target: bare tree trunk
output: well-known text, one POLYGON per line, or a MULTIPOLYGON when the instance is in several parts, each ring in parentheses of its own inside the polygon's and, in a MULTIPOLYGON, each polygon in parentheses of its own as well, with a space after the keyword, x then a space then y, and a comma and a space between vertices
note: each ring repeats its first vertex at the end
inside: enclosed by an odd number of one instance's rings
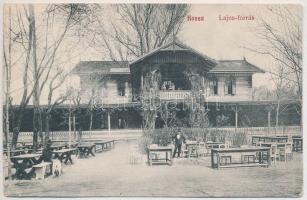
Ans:
POLYGON ((39 102, 39 86, 38 77, 39 79, 38 72, 37 64, 36 49, 37 48, 36 41, 36 36, 35 17, 34 9, 33 5, 29 5, 29 22, 31 27, 32 25, 33 32, 33 36, 32 34, 33 39, 32 42, 33 42, 32 46, 33 46, 32 50, 33 68, 33 78, 35 81, 33 91, 33 104, 34 108, 33 121, 33 142, 34 150, 36 150, 38 145, 38 134, 41 133, 41 114, 39 102))
POLYGON ((8 60, 7 62, 6 57, 5 52, 4 55, 6 66, 5 70, 6 72, 5 77, 6 75, 6 96, 5 119, 5 129, 4 129, 6 144, 7 152, 8 170, 8 175, 9 181, 11 178, 11 169, 10 152, 9 135, 9 129, 10 125, 9 120, 10 99, 10 92, 11 74, 11 46, 12 48, 11 39, 11 8, 9 8, 9 32, 9 45, 8 50, 9 48, 8 56, 8 60))
POLYGON ((45 137, 44 144, 45 146, 47 142, 50 138, 49 134, 50 130, 50 116, 51 116, 49 111, 47 111, 46 114, 46 123, 45 127, 46 125, 45 130, 45 137))
POLYGON ((278 99, 278 102, 276 110, 276 122, 275 127, 276 125, 276 132, 277 134, 277 129, 279 125, 279 114, 280 106, 280 102, 278 99))
POLYGON ((92 112, 94 111, 91 111, 90 114, 90 124, 89 129, 91 135, 92 129, 93 117, 93 113, 92 112))
POLYGON ((73 126, 74 136, 76 139, 76 127, 75 114, 73 114, 73 126))

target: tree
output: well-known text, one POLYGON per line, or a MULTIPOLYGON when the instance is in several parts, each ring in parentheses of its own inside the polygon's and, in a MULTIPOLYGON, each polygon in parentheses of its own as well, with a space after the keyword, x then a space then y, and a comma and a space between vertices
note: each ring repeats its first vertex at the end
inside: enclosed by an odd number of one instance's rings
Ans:
MULTIPOLYGON (((19 66, 23 66, 23 79, 22 96, 17 113, 17 119, 14 119, 13 127, 20 129, 23 113, 31 98, 33 100, 34 110, 33 124, 34 126, 33 141, 35 148, 37 145, 37 139, 38 131, 42 137, 42 112, 40 108, 40 100, 41 94, 46 84, 52 76, 55 62, 57 60, 60 47, 67 33, 87 15, 88 9, 86 4, 58 4, 48 5, 43 8, 37 8, 30 4, 28 5, 10 5, 8 4, 5 6, 14 8, 14 25, 12 28, 13 37, 17 44, 22 48, 22 52, 16 50, 13 55, 21 54, 19 62, 19 66), (29 79, 29 73, 30 69, 33 73, 31 82, 29 79), (35 16, 38 12, 39 16, 35 16)), ((12 144, 15 145, 18 138, 18 131, 13 134, 13 139, 12 144)))
POLYGON ((9 133, 9 129, 10 125, 9 120, 9 114, 11 102, 10 92, 11 92, 10 86, 11 84, 11 79, 12 59, 11 55, 12 51, 12 44, 11 31, 12 33, 11 24, 11 10, 9 7, 9 14, 8 12, 9 19, 8 28, 9 32, 8 37, 8 48, 6 52, 5 43, 3 40, 3 51, 5 78, 4 77, 6 87, 5 88, 5 112, 3 112, 5 121, 4 122, 4 131, 2 131, 6 134, 4 136, 7 149, 8 157, 8 175, 10 180, 11 178, 11 171, 10 154, 9 133))
POLYGON ((107 83, 109 79, 110 81, 110 76, 106 74, 102 73, 93 73, 89 75, 92 84, 90 87, 90 91, 91 91, 89 100, 86 108, 90 116, 90 121, 89 128, 90 134, 92 130, 93 118, 93 111, 99 108, 103 109, 103 103, 104 93, 103 95, 107 83))
POLYGON ((270 18, 260 17, 259 18, 258 24, 253 31, 258 39, 262 42, 258 44, 252 44, 253 47, 246 48, 253 52, 271 57, 275 62, 277 69, 273 69, 269 72, 280 82, 286 81, 293 84, 300 100, 302 97, 302 8, 284 5, 276 5, 272 6, 268 6, 266 11, 268 12, 270 18))
POLYGON ((45 134, 44 145, 46 144, 49 139, 50 123, 51 118, 51 114, 55 107, 63 103, 68 99, 71 94, 69 89, 65 94, 61 95, 54 100, 53 101, 54 93, 59 87, 61 87, 65 80, 68 75, 68 73, 64 73, 62 69, 58 68, 58 70, 56 74, 54 75, 49 83, 48 102, 47 107, 44 111, 44 115, 46 120, 45 130, 45 134))
POLYGON ((163 45, 171 40, 177 35, 181 28, 185 18, 189 11, 190 6, 185 4, 119 4, 112 7, 119 16, 119 21, 113 20, 110 25, 106 23, 97 15, 97 25, 91 31, 93 36, 90 39, 91 43, 90 44, 94 46, 101 45, 106 49, 109 56, 112 60, 130 60, 128 59, 139 57, 154 49, 163 45))
MULTIPOLYGON (((191 94, 185 98, 185 104, 187 105, 187 109, 189 118, 189 123, 192 128, 201 129, 199 130, 204 131, 206 130, 202 128, 206 128, 209 126, 208 111, 209 111, 205 106, 205 99, 203 93, 204 90, 205 92, 206 84, 205 79, 197 73, 193 72, 192 69, 187 69, 185 72, 185 76, 187 77, 191 84, 191 94)), ((198 136, 196 137, 200 138, 200 132, 198 132, 198 136)), ((203 132, 202 135, 206 136, 206 132, 203 132)), ((204 139, 206 138, 201 138, 204 139)))

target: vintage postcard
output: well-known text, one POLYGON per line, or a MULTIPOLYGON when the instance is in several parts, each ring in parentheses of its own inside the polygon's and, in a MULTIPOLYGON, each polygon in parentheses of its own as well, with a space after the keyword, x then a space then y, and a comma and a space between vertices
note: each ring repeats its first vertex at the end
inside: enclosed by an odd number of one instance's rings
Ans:
POLYGON ((303 6, 301 2, 265 4, 215 3, 137 3, 46 3, 12 3, 8 1, 3 4, 2 44, 2 87, 3 126, 1 160, 3 191, 4 197, 170 197, 303 197, 303 132, 302 128, 303 6))

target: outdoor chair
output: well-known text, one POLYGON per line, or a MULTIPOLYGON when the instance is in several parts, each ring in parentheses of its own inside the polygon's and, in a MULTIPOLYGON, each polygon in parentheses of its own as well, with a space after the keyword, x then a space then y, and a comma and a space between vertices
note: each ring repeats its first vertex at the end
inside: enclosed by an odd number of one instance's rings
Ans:
POLYGON ((277 145, 275 144, 273 145, 272 145, 270 149, 271 161, 275 164, 276 163, 277 153, 278 149, 277 151, 277 145))
POLYGON ((280 161, 286 161, 284 162, 291 160, 292 160, 293 156, 292 147, 292 143, 285 143, 283 147, 279 147, 278 150, 277 159, 280 161))
POLYGON ((293 143, 287 143, 286 146, 285 151, 286 161, 291 160, 293 159, 292 144, 293 143))
POLYGON ((180 158, 181 157, 187 157, 188 153, 188 149, 187 149, 185 144, 183 144, 181 150, 180 158))
POLYGON ((207 153, 207 149, 204 142, 200 142, 198 145, 197 150, 196 148, 196 153, 197 157, 204 157, 207 153))
POLYGON ((282 148, 278 148, 278 152, 276 156, 277 160, 282 161, 286 161, 286 159, 285 148, 281 147, 282 148))

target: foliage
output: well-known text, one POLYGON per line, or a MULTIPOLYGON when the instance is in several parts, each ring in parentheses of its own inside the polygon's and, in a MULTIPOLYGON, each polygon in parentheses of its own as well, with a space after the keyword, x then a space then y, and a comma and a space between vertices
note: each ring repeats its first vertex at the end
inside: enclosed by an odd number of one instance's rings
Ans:
POLYGON ((239 146, 248 144, 248 136, 247 132, 237 132, 235 133, 231 131, 214 130, 210 129, 211 130, 204 128, 187 128, 182 130, 186 138, 190 140, 204 141, 223 142, 228 142, 233 146, 239 146))
POLYGON ((172 138, 177 130, 177 128, 173 128, 167 127, 169 128, 156 129, 149 133, 150 134, 145 134, 140 138, 138 142, 139 146, 139 150, 140 149, 142 153, 145 153, 148 146, 152 144, 156 144, 160 146, 166 146, 172 143, 172 138))
POLYGON ((186 104, 188 108, 189 119, 189 123, 191 127, 197 127, 195 128, 204 127, 208 127, 209 125, 208 115, 208 111, 210 111, 205 108, 205 101, 203 93, 205 86, 203 79, 199 74, 194 72, 189 69, 184 72, 186 77, 187 77, 191 84, 191 95, 187 96, 185 100, 186 104))

